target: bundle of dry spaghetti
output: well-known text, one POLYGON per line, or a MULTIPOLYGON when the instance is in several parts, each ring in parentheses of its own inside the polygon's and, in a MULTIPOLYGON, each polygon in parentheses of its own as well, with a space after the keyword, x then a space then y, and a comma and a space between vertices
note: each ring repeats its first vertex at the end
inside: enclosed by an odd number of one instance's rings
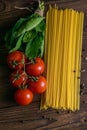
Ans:
POLYGON ((47 88, 46 92, 42 94, 41 99, 41 104, 40 108, 43 109, 52 108, 56 109, 73 110, 71 111, 79 110, 80 106, 80 78, 81 60, 82 44, 83 26, 84 18, 84 14, 83 12, 79 12, 75 10, 71 9, 59 10, 56 8, 50 6, 48 11, 46 14, 46 26, 45 45, 44 59, 46 66, 46 67, 44 75, 46 76, 48 85, 47 88))

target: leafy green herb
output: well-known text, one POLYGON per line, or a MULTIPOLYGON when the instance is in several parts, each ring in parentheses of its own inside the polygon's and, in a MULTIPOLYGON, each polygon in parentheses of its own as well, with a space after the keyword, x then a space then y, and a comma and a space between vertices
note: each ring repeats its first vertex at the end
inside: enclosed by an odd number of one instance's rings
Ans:
POLYGON ((11 52, 15 51, 19 49, 22 43, 22 41, 23 35, 21 35, 18 39, 18 40, 15 47, 10 50, 10 52, 11 52))
POLYGON ((23 43, 27 43, 36 37, 37 32, 36 32, 34 28, 33 30, 25 32, 23 39, 23 43))
POLYGON ((29 19, 29 17, 27 18, 20 18, 15 24, 12 30, 12 34, 15 32, 17 32, 19 28, 20 28, 23 23, 29 19))
POLYGON ((42 33, 38 33, 36 37, 34 38, 36 39, 34 39, 27 44, 25 51, 26 56, 30 59, 34 58, 38 56, 42 56, 41 51, 41 47, 43 43, 43 37, 42 33))
POLYGON ((44 20, 42 21, 41 22, 38 26, 35 27, 37 28, 35 28, 37 32, 43 32, 45 29, 45 21, 44 20))
MULTIPOLYGON (((20 18, 15 24, 12 29, 11 29, 6 33, 5 37, 6 47, 8 48, 9 52, 14 52, 12 51, 20 50, 24 52, 29 59, 32 58, 34 58, 38 56, 42 57, 43 56, 44 46, 44 35, 43 35, 45 31, 45 24, 44 17, 39 14, 37 14, 38 12, 37 10, 35 13, 30 16, 29 16, 25 18, 20 18)), ((43 10, 43 3, 41 7, 40 4, 38 9, 43 10)))
POLYGON ((17 36, 20 36, 21 34, 25 34, 24 33, 33 29, 45 18, 43 17, 42 17, 36 14, 34 14, 34 17, 33 17, 24 23, 19 29, 17 33, 17 36))
POLYGON ((44 33, 43 31, 42 36, 41 43, 38 56, 43 57, 44 49, 44 33))
POLYGON ((6 46, 10 51, 11 47, 10 42, 10 38, 12 34, 12 29, 10 29, 6 34, 4 38, 6 43, 6 46))

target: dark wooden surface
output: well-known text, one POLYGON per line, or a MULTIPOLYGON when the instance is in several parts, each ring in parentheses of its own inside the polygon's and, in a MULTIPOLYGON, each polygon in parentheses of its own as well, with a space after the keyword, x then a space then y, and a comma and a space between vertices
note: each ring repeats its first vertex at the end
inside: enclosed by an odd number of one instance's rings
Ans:
POLYGON ((0 0, 0 130, 66 130, 70 129, 79 130, 87 130, 87 60, 83 57, 87 57, 87 0, 46 0, 45 3, 46 7, 50 2, 52 4, 57 3, 59 7, 60 8, 64 8, 68 7, 69 8, 73 8, 80 11, 84 11, 85 15, 84 27, 83 42, 82 61, 82 70, 86 69, 85 70, 85 72, 81 73, 81 83, 85 83, 85 87, 82 89, 81 98, 81 106, 80 111, 75 112, 61 111, 60 112, 52 109, 45 110, 41 111, 39 110, 40 102, 40 95, 36 95, 33 102, 30 105, 26 106, 20 106, 15 103, 13 99, 13 95, 14 91, 10 85, 9 84, 9 77, 10 71, 7 66, 6 61, 7 51, 4 45, 5 44, 3 38, 3 37, 5 33, 16 21, 18 19, 21 17, 27 16, 29 12, 25 10, 20 10, 13 8, 16 6, 22 7, 23 6, 31 7, 35 7, 34 5, 35 1, 25 0, 24 1, 20 0, 0 0))

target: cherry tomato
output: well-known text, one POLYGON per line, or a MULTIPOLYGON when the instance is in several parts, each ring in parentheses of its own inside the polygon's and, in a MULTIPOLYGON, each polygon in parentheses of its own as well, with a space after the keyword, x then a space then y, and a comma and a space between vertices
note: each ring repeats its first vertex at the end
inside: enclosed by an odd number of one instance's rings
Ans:
POLYGON ((22 70, 16 70, 18 71, 14 71, 10 76, 10 81, 13 87, 17 87, 24 86, 26 84, 28 77, 26 73, 27 72, 25 72, 22 70))
POLYGON ((36 81, 32 79, 29 79, 28 83, 28 87, 32 92, 40 94, 41 93, 45 92, 45 91, 47 87, 47 82, 45 78, 46 77, 40 76, 36 79, 36 81))
POLYGON ((44 71, 45 66, 43 60, 40 58, 38 57, 36 58, 34 63, 30 63, 26 65, 26 70, 27 74, 34 76, 38 76, 42 74, 44 71))
POLYGON ((33 99, 33 93, 28 89, 18 89, 14 94, 14 98, 17 104, 18 103, 20 105, 27 105, 31 103, 33 99))
POLYGON ((16 51, 9 53, 7 57, 7 63, 9 67, 9 68, 14 69, 18 70, 16 69, 22 69, 24 66, 26 59, 26 57, 23 52, 19 51, 16 51))

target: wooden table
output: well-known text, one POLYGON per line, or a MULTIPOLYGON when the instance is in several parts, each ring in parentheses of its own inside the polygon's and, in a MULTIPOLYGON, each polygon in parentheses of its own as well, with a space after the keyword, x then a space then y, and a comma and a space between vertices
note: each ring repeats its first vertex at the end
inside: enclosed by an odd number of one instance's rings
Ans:
POLYGON ((27 16, 29 12, 26 10, 20 10, 13 8, 16 6, 22 7, 25 6, 29 7, 34 7, 35 0, 33 1, 27 0, 21 1, 23 0, 0 0, 0 130, 63 130, 73 129, 76 130, 87 130, 87 60, 83 57, 87 57, 87 0, 46 0, 45 3, 46 7, 49 3, 55 4, 53 3, 58 3, 59 8, 66 8, 66 7, 75 9, 79 11, 84 11, 85 15, 84 27, 83 42, 82 61, 82 70, 83 70, 81 74, 81 83, 84 83, 85 85, 84 89, 82 89, 81 96, 81 107, 80 111, 75 112, 63 111, 59 111, 51 109, 39 111, 40 101, 40 95, 36 95, 33 102, 30 105, 26 106, 20 106, 15 103, 13 99, 13 95, 14 91, 10 85, 9 82, 9 77, 10 71, 6 63, 7 49, 5 48, 3 36, 8 29, 13 26, 13 25, 20 17, 27 16))

